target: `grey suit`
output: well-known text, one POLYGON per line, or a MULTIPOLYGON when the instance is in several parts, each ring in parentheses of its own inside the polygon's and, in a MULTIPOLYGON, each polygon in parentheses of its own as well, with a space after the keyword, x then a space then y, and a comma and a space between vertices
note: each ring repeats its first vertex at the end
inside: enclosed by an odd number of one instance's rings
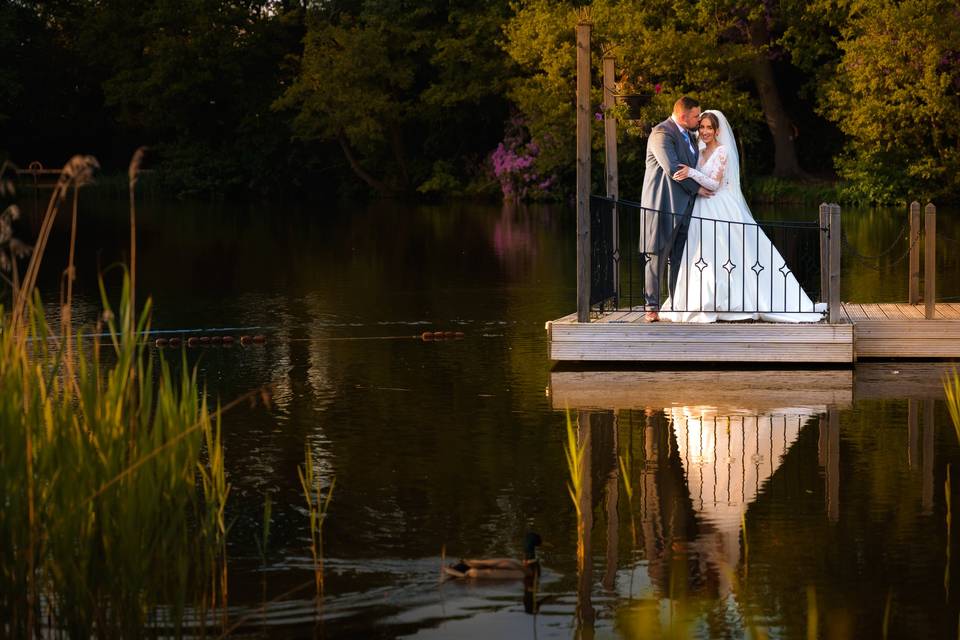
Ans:
POLYGON ((696 168, 699 152, 696 142, 690 133, 690 145, 685 141, 678 126, 671 117, 652 128, 646 148, 646 165, 640 205, 645 208, 641 225, 640 252, 649 258, 645 270, 644 294, 648 308, 659 309, 660 282, 665 261, 668 254, 673 256, 670 272, 669 289, 672 294, 676 283, 680 258, 686 243, 687 231, 699 185, 692 177, 679 182, 671 178, 681 164, 696 168), (664 215, 655 212, 660 212, 677 215, 664 215))

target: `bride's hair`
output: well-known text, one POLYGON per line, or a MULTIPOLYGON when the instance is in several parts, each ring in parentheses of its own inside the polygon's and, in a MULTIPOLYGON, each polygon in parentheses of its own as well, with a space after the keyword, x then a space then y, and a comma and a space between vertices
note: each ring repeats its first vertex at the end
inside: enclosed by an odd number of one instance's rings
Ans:
POLYGON ((711 112, 706 112, 701 115, 700 119, 701 123, 705 118, 710 121, 714 129, 715 134, 719 132, 720 125, 719 120, 715 114, 711 112))

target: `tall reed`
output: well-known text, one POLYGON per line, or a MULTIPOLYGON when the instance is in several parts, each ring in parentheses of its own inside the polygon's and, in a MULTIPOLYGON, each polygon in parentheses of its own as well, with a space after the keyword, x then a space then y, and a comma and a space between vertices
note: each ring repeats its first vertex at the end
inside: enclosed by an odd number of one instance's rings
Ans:
MULTIPOLYGON (((181 635, 187 631, 186 611, 224 605, 225 597, 225 525, 222 512, 230 488, 225 481, 218 415, 212 417, 197 387, 196 374, 183 366, 178 380, 164 360, 156 362, 140 336, 149 330, 151 302, 138 314, 134 306, 130 276, 124 272, 117 321, 101 281, 103 313, 96 326, 74 332, 69 314, 73 265, 70 257, 64 279, 66 317, 57 336, 50 330, 35 284, 56 211, 70 189, 89 181, 97 160, 78 156, 67 165, 48 206, 33 256, 9 313, 0 307, 0 481, 0 615, 2 633, 14 637, 140 637, 146 635, 181 635)), ((71 244, 77 239, 75 218, 71 244)))
POLYGON ((311 541, 311 553, 313 562, 316 596, 318 603, 322 597, 324 592, 323 558, 322 551, 322 526, 326 517, 335 484, 335 476, 331 481, 325 497, 322 493, 320 478, 316 471, 309 446, 305 450, 305 463, 303 467, 298 467, 298 473, 305 499, 307 503, 311 541))
MULTIPOLYGON (((65 351, 53 342, 38 297, 26 309, 25 341, 12 334, 10 315, 0 317, 0 467, 0 570, 0 618, 9 621, 10 635, 28 638, 37 631, 41 617, 48 622, 47 636, 61 632, 68 637, 133 637, 142 635, 159 603, 170 605, 177 633, 186 607, 205 602, 213 562, 223 562, 222 511, 228 488, 224 485, 219 434, 196 387, 195 372, 175 381, 167 362, 156 367, 144 344, 131 333, 118 334, 112 318, 107 323, 109 344, 85 339, 82 332, 73 338, 77 365, 69 379, 64 364, 65 351), (201 489, 196 482, 198 467, 205 480, 201 489), (136 422, 135 436, 130 433, 130 421, 136 422)), ((129 280, 125 278, 121 306, 128 302, 129 280)), ((137 326, 147 328, 149 303, 137 326)))
POLYGON ((585 435, 583 443, 578 443, 577 430, 574 426, 569 411, 566 412, 566 441, 564 445, 564 451, 569 477, 567 484, 568 492, 574 505, 577 518, 578 536, 577 552, 578 568, 581 572, 586 561, 584 540, 585 533, 584 529, 585 525, 582 512, 584 476, 584 460, 586 449, 586 442, 589 437, 589 431, 585 435))

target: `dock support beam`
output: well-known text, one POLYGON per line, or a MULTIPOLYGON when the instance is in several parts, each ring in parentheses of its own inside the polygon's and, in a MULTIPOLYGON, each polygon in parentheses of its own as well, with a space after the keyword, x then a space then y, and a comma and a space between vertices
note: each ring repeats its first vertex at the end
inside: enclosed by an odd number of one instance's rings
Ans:
POLYGON ((591 129, 590 94, 591 81, 590 58, 591 23, 582 20, 576 27, 576 62, 577 66, 576 93, 576 112, 577 128, 576 137, 577 243, 577 321, 583 323, 589 322, 590 304, 591 245, 590 240, 590 204, 591 148, 590 139, 591 129))
MULTIPOLYGON (((614 107, 615 71, 615 60, 613 56, 605 55, 602 62, 605 154, 606 192, 607 197, 617 201, 619 192, 618 173, 617 120, 608 113, 614 107)), ((619 298, 619 271, 618 267, 619 247, 619 218, 616 204, 612 210, 613 218, 612 222, 613 244, 612 248, 613 264, 613 287, 619 298)))
POLYGON ((820 244, 820 289, 819 302, 829 302, 829 252, 830 248, 829 241, 829 218, 830 206, 826 203, 822 203, 819 208, 820 244))
POLYGON ((914 305, 921 303, 920 284, 920 250, 919 239, 921 227, 921 206, 919 202, 914 201, 910 206, 909 219, 909 273, 908 296, 908 303, 914 305))
POLYGON ((925 239, 925 250, 924 260, 925 264, 924 275, 924 285, 925 315, 926 319, 935 319, 936 281, 936 208, 932 203, 928 203, 925 208, 925 223, 924 227, 925 239))
POLYGON ((829 299, 828 303, 829 315, 829 323, 834 324, 841 322, 840 286, 841 274, 841 211, 839 205, 832 203, 829 207, 829 274, 829 299))

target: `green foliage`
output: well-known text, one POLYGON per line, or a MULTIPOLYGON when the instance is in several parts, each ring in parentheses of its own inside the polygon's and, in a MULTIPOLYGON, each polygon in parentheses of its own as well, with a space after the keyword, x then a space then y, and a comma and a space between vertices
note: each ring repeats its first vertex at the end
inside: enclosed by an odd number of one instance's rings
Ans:
POLYGON ((844 24, 839 45, 842 54, 834 76, 826 87, 822 108, 825 115, 836 122, 847 140, 843 154, 837 160, 837 172, 851 184, 846 191, 847 198, 876 202, 904 202, 908 200, 955 198, 960 188, 960 136, 953 124, 953 116, 960 111, 960 12, 955 3, 944 0, 907 0, 897 3, 851 2, 849 20, 844 24))
MULTIPOLYGON (((531 175, 554 179, 561 198, 574 184, 575 29, 578 8, 588 8, 593 25, 593 112, 600 112, 600 57, 614 54, 618 71, 652 99, 640 120, 623 121, 618 133, 622 195, 638 198, 644 167, 646 132, 669 114, 673 101, 682 94, 697 96, 704 106, 723 110, 736 129, 744 158, 744 179, 766 173, 789 174, 791 154, 813 171, 835 163, 848 201, 903 201, 928 198, 955 199, 960 181, 960 140, 948 120, 960 104, 960 18, 949 0, 907 0, 895 3, 860 0, 787 0, 759 3, 742 0, 596 0, 592 2, 537 0, 386 2, 212 2, 208 0, 41 0, 0 4, 0 139, 7 155, 22 165, 35 158, 56 167, 77 147, 98 154, 108 172, 123 168, 131 150, 147 143, 154 149, 149 166, 163 176, 164 192, 177 195, 279 194, 286 191, 356 193, 357 185, 385 193, 455 194, 488 193, 497 187, 490 174, 490 155, 520 120, 524 139, 539 149, 531 175)), ((594 159, 602 157, 602 125, 593 121, 594 159)), ((602 191, 602 162, 594 162, 594 189, 602 191)))
POLYGON ((425 193, 454 188, 470 170, 464 151, 476 153, 478 138, 489 140, 483 145, 488 149, 494 146, 491 130, 497 131, 506 109, 502 97, 506 68, 495 42, 505 2, 481 8, 432 2, 409 9, 394 5, 374 7, 366 4, 356 13, 334 13, 321 8, 309 12, 299 76, 274 104, 274 108, 292 113, 294 135, 305 141, 337 141, 354 173, 378 191, 404 191, 416 188, 425 193), (461 141, 471 143, 464 149, 461 141))
MULTIPOLYGON (((744 85, 742 78, 753 49, 736 41, 720 37, 726 29, 696 3, 651 3, 621 0, 599 0, 591 4, 593 69, 599 69, 603 51, 616 55, 618 72, 627 74, 638 92, 651 94, 652 100, 646 111, 648 120, 619 129, 619 155, 622 186, 632 185, 639 197, 645 154, 645 136, 650 126, 668 117, 677 98, 684 94, 697 97, 703 105, 724 110, 746 144, 754 139, 760 111, 744 85)), ((541 175, 570 175, 574 161, 574 137, 575 50, 574 31, 577 15, 572 4, 533 0, 517 5, 515 15, 505 27, 505 49, 523 70, 523 75, 512 82, 510 96, 525 117, 532 137, 541 149, 536 165, 541 175)), ((602 126, 598 120, 593 128, 593 148, 603 149, 602 126)), ((603 97, 597 80, 591 96, 591 104, 600 105, 603 97)))
MULTIPOLYGON (((0 317, 0 474, 0 613, 11 636, 30 637, 42 621, 72 637, 139 637, 161 604, 169 608, 166 623, 179 635, 186 607, 195 606, 202 612, 210 601, 209 579, 224 563, 222 509, 228 490, 223 474, 222 450, 193 375, 184 374, 178 383, 166 362, 153 363, 148 347, 132 331, 119 332, 116 326, 133 326, 126 278, 117 325, 104 296, 106 325, 107 343, 84 335, 51 335, 38 298, 29 309, 30 319, 24 334, 11 331, 10 315, 0 317), (75 363, 69 363, 65 341, 74 341, 75 363), (204 479, 202 490, 197 484, 198 470, 204 479)), ((148 329, 150 303, 136 324, 138 332, 148 329)))

